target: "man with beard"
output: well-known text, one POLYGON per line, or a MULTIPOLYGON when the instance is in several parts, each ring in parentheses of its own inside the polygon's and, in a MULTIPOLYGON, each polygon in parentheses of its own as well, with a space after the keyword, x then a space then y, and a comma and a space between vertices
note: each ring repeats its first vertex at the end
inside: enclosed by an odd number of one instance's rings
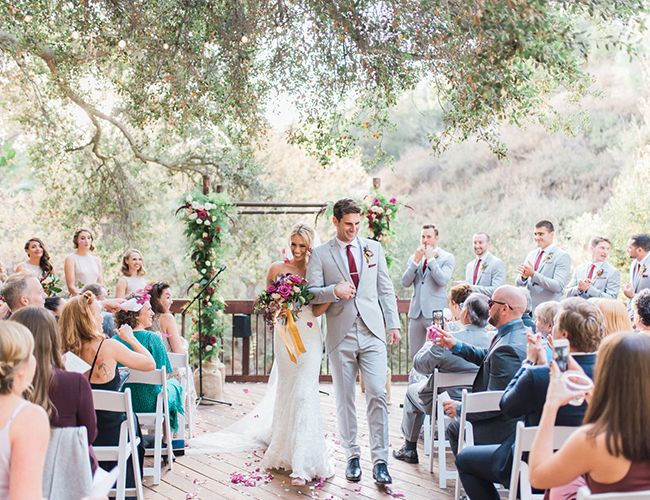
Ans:
MULTIPOLYGON (((479 366, 478 372, 473 384, 472 392, 500 391, 505 389, 520 367, 526 357, 527 331, 521 318, 526 308, 526 298, 522 290, 509 285, 505 285, 496 289, 489 303, 490 310, 489 323, 498 329, 489 348, 478 348, 458 340, 448 332, 438 330, 437 343, 451 350, 451 352, 479 366)), ((516 419, 510 419, 499 411, 468 414, 467 419, 473 426, 475 444, 500 444, 516 431, 516 419)), ((448 425, 447 434, 454 455, 458 452, 459 422, 457 418, 448 425)), ((457 417, 461 411, 461 403, 453 400, 443 403, 445 412, 449 417, 457 417)))

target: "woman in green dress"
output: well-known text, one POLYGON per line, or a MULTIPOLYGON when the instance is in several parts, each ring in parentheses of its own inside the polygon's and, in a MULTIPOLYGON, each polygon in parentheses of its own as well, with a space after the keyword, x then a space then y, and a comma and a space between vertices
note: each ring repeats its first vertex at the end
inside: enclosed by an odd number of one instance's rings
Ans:
MULTIPOLYGON (((172 368, 163 343, 159 335, 148 330, 151 326, 154 313, 151 308, 149 301, 150 295, 145 291, 140 290, 128 298, 130 299, 121 306, 129 310, 121 310, 115 313, 115 323, 118 328, 125 324, 130 326, 136 339, 152 354, 156 364, 156 370, 165 366, 168 375, 167 384, 167 395, 170 411, 170 421, 172 432, 178 432, 178 421, 177 416, 179 412, 184 415, 182 400, 182 388, 176 379, 171 378, 172 368)), ((161 386, 126 383, 125 387, 131 388, 133 410, 137 412, 155 412, 157 395, 163 390, 161 386)))

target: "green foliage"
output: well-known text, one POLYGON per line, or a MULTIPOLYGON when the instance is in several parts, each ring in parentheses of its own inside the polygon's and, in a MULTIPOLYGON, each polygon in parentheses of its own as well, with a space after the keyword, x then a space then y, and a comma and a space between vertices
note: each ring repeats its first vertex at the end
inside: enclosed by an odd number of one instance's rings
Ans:
MULTIPOLYGON (((206 195, 199 192, 192 192, 184 197, 185 204, 178 209, 182 220, 186 227, 184 233, 188 242, 194 293, 203 289, 219 273, 219 263, 223 263, 227 247, 231 243, 229 227, 233 223, 229 211, 233 208, 226 195, 213 193, 206 195)), ((198 303, 192 306, 193 334, 190 341, 190 352, 195 361, 198 357, 198 348, 199 338, 198 323, 201 322, 201 338, 204 348, 202 360, 208 360, 218 355, 220 347, 219 341, 223 336, 225 325, 223 314, 225 302, 220 293, 221 282, 217 277, 205 291, 202 298, 200 319, 198 315, 198 303)))
POLYGON ((367 223, 366 226, 370 238, 380 243, 384 249, 387 265, 390 269, 393 259, 386 249, 395 233, 394 224, 397 219, 397 211, 405 206, 403 203, 398 203, 397 199, 393 197, 389 198, 376 189, 373 189, 369 196, 365 197, 360 204, 363 210, 362 217, 365 217, 367 223), (391 228, 391 220, 393 223, 393 228, 391 228))

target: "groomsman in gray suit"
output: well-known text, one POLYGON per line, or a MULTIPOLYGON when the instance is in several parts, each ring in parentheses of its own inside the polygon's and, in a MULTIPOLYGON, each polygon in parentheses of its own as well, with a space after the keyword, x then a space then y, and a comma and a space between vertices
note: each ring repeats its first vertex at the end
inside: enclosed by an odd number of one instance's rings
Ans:
POLYGON ((591 261, 577 267, 570 282, 567 287, 565 294, 568 297, 581 297, 587 299, 594 297, 599 297, 616 299, 620 288, 620 272, 606 261, 608 255, 610 250, 610 239, 602 236, 595 236, 590 243, 591 261))
POLYGON ((633 315, 632 299, 643 290, 650 288, 650 260, 648 256, 650 252, 650 237, 645 234, 636 234, 630 238, 627 248, 628 255, 633 260, 630 269, 630 282, 625 285, 623 292, 628 299, 627 307, 632 319, 633 315))
POLYGON ((503 261, 493 256, 489 250, 490 242, 490 236, 484 232, 477 232, 473 238, 473 250, 478 257, 466 265, 466 282, 472 286, 473 290, 488 296, 490 299, 495 289, 506 283, 506 270, 503 261))
POLYGON ((361 208, 353 199, 341 199, 334 204, 333 221, 337 235, 312 251, 307 270, 309 289, 315 296, 313 304, 332 303, 326 313, 327 321, 326 348, 331 364, 331 369, 336 398, 339 432, 348 463, 345 474, 348 481, 361 480, 360 448, 357 442, 357 423, 355 395, 357 373, 361 370, 365 384, 370 447, 374 480, 379 484, 390 484, 392 480, 387 469, 389 436, 386 395, 387 352, 386 345, 386 327, 389 332, 390 345, 397 345, 401 339, 400 324, 395 294, 382 247, 377 241, 359 238, 361 208))
POLYGON ((517 271, 519 275, 516 279, 516 286, 525 287, 529 290, 532 300, 532 312, 541 302, 552 301, 561 301, 564 287, 570 277, 571 260, 569 255, 554 244, 554 225, 549 221, 543 220, 535 224, 534 239, 539 249, 530 252, 522 265, 518 266, 517 271))
POLYGON ((442 310, 448 307, 446 287, 451 278, 455 261, 452 254, 437 247, 439 236, 438 230, 434 224, 424 224, 421 231, 421 244, 409 259, 406 270, 401 278, 403 287, 415 286, 409 309, 409 353, 412 358, 426 342, 426 329, 432 322, 433 310, 442 310))

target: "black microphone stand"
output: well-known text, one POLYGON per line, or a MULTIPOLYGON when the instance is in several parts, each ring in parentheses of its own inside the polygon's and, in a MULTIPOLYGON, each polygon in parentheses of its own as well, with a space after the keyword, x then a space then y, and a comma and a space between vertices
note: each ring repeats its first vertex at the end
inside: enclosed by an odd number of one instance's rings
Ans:
POLYGON ((225 402, 205 397, 203 394, 203 377, 202 366, 203 342, 202 335, 201 312, 201 305, 203 293, 222 272, 226 269, 226 265, 222 265, 220 269, 196 295, 182 312, 183 314, 187 312, 191 305, 198 299, 198 324, 199 368, 199 397, 196 402, 197 408, 203 400, 218 404, 232 406, 232 403, 225 402))

